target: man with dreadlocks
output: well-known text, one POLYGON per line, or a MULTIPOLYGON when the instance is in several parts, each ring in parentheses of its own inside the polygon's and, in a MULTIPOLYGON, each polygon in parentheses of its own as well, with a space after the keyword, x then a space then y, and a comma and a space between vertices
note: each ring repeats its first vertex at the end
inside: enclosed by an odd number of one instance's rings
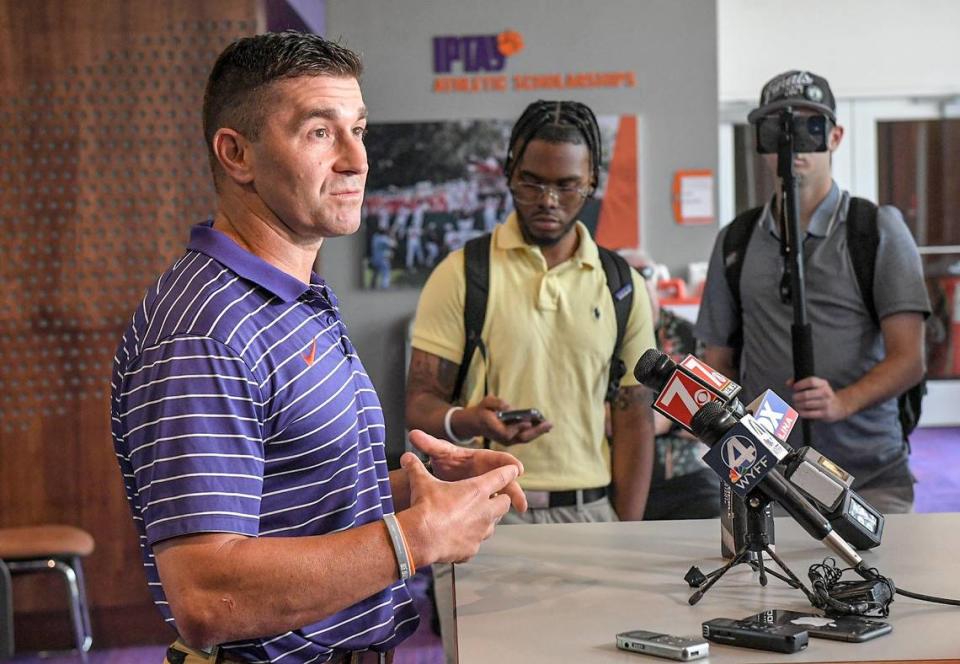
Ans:
MULTIPOLYGON (((489 247, 488 295, 476 352, 465 351, 468 335, 465 320, 466 262, 464 250, 452 253, 434 270, 421 295, 414 326, 406 408, 408 425, 465 445, 479 438, 498 451, 507 449, 523 462, 525 473, 520 481, 531 507, 526 514, 507 513, 504 523, 634 520, 643 516, 652 467, 653 419, 644 390, 629 372, 622 378, 611 405, 612 445, 607 442, 605 423, 609 371, 617 337, 615 309, 597 246, 577 216, 597 187, 601 154, 599 129, 592 110, 579 102, 539 101, 529 106, 513 128, 505 168, 516 211, 490 235, 478 240, 489 247), (513 408, 537 408, 543 416, 516 423, 503 422, 498 414, 513 408)), ((632 368, 642 353, 655 345, 650 305, 639 274, 630 269, 626 287, 633 286, 633 298, 618 358, 632 368)))

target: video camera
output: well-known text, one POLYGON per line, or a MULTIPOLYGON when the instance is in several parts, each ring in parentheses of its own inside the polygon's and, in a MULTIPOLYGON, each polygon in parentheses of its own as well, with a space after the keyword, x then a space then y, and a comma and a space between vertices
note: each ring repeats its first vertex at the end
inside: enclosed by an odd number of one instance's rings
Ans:
POLYGON ((777 154, 780 140, 785 129, 789 128, 793 136, 795 153, 827 152, 828 148, 828 138, 831 127, 831 120, 823 114, 804 112, 794 112, 786 109, 777 114, 764 116, 755 124, 757 151, 761 154, 777 154))

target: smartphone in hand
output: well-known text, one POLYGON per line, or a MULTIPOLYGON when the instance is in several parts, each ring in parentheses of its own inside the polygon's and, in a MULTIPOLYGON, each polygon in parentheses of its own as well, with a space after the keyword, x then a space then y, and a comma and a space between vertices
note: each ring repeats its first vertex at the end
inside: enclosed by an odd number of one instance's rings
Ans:
POLYGON ((497 418, 505 425, 511 425, 523 422, 529 422, 534 426, 539 425, 544 419, 540 411, 535 408, 526 409, 505 411, 497 411, 497 418))

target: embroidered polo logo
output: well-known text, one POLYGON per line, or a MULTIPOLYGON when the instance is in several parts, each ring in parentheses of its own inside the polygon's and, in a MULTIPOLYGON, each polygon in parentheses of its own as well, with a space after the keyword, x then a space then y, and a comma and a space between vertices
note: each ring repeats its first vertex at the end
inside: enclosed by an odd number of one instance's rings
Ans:
POLYGON ((301 356, 307 365, 311 367, 315 359, 316 353, 316 339, 314 339, 312 343, 310 348, 309 353, 302 353, 301 356))

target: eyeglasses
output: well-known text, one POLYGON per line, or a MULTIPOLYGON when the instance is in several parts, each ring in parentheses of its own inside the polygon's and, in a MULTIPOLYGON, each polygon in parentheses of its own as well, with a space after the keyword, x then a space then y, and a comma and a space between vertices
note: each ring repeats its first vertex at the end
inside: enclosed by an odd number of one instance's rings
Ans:
POLYGON ((654 277, 655 273, 655 268, 651 265, 646 265, 637 269, 637 270, 644 279, 648 281, 654 277))
POLYGON ((511 188, 515 201, 522 204, 531 204, 538 203, 544 195, 553 196, 559 205, 567 206, 579 203, 590 195, 592 191, 590 187, 579 187, 571 185, 554 186, 528 182, 517 182, 511 188))

